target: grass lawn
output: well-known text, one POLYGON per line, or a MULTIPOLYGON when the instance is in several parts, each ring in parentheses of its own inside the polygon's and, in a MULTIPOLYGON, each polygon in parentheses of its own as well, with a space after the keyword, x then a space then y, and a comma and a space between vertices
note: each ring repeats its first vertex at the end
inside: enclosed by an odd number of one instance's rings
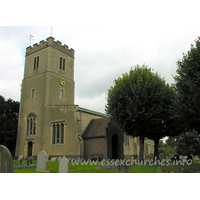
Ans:
MULTIPOLYGON (((145 165, 139 165, 133 164, 131 169, 132 173, 154 173, 157 171, 158 167, 163 170, 163 169, 167 169, 171 171, 171 172, 175 172, 176 170, 180 170, 184 168, 184 172, 189 173, 200 173, 200 161, 195 161, 190 165, 184 164, 184 166, 179 164, 180 165, 176 165, 162 166, 157 164, 157 165, 150 166, 148 163, 145 165)), ((74 170, 73 173, 116 173, 117 171, 117 169, 104 169, 106 170, 95 169, 97 165, 90 165, 90 163, 87 165, 81 165, 80 162, 77 166, 76 164, 72 165, 71 161, 69 164, 69 170, 74 170)), ((54 173, 58 173, 59 169, 59 162, 57 161, 48 161, 47 160, 46 165, 47 170, 53 171, 54 173)), ((25 168, 23 169, 14 169, 14 173, 42 173, 40 172, 36 172, 36 168, 25 168)), ((15 164, 19 162, 15 160, 14 162, 15 164)), ((33 164, 36 164, 37 161, 34 161, 33 164)), ((99 161, 98 165, 100 163, 99 161)))

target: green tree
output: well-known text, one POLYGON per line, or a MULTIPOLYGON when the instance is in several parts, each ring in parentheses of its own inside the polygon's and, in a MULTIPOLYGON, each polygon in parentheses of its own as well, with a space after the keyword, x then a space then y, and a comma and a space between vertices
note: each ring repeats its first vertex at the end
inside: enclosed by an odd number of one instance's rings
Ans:
POLYGON ((133 70, 133 68, 127 73, 123 74, 122 76, 114 80, 114 85, 108 91, 106 110, 107 114, 111 115, 118 123, 127 134, 133 137, 140 137, 140 159, 143 159, 144 137, 152 139, 155 143, 154 156, 158 156, 158 146, 159 140, 163 137, 175 134, 173 133, 174 110, 174 103, 175 93, 172 87, 165 83, 165 80, 161 78, 158 74, 153 72, 148 66, 143 65, 142 67, 136 66, 133 70))
POLYGON ((177 154, 175 149, 171 147, 168 143, 164 143, 163 140, 161 140, 159 141, 159 145, 158 152, 160 153, 164 153, 165 155, 166 156, 167 156, 172 153, 175 154, 177 154))
POLYGON ((17 128, 18 124, 19 106, 19 102, 16 102, 11 99, 5 100, 5 98, 1 96, 0 97, 0 128, 1 126, 0 133, 0 143, 1 145, 5 145, 11 152, 13 155, 14 153, 16 144, 17 128))
POLYGON ((168 145, 172 147, 172 148, 176 150, 177 154, 182 155, 200 155, 200 138, 197 132, 195 131, 191 131, 193 132, 188 132, 180 134, 179 136, 171 137, 166 141, 168 145))
POLYGON ((175 86, 178 97, 178 101, 179 105, 178 110, 179 119, 178 123, 179 127, 182 132, 187 132, 191 130, 195 130, 199 132, 200 134, 200 100, 199 102, 200 96, 200 41, 200 37, 199 39, 195 41, 195 45, 191 45, 191 49, 189 50, 187 54, 183 54, 183 59, 178 61, 177 63, 178 67, 177 72, 178 75, 174 77, 175 81, 176 81, 175 86))

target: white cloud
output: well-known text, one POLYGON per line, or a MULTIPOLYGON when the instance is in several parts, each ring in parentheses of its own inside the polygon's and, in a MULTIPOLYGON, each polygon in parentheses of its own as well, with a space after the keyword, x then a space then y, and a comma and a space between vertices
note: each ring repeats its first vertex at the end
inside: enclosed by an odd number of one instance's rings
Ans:
POLYGON ((20 100, 20 87, 21 81, 23 77, 23 73, 22 72, 24 67, 23 66, 23 56, 21 51, 16 42, 12 39, 7 41, 0 40, 0 69, 1 73, 0 74, 0 95, 4 96, 6 99, 11 98, 18 101, 20 100))
POLYGON ((8 82, 10 81, 0 81, 0 93, 1 91, 0 95, 4 97, 5 99, 9 99, 10 98, 16 101, 20 101, 20 96, 21 84, 21 80, 11 80, 13 81, 8 82))
MULTIPOLYGON (((76 101, 80 106, 96 110, 104 111, 105 99, 108 90, 113 83, 114 79, 129 71, 132 66, 145 64, 148 65, 160 74, 169 83, 173 82, 172 75, 176 75, 176 61, 182 58, 182 52, 187 52, 190 48, 190 44, 200 35, 199 16, 199 1, 162 1, 154 0, 128 1, 103 1, 99 2, 89 1, 80 1, 63 4, 63 12, 55 9, 53 13, 49 10, 49 15, 44 19, 54 24, 53 29, 53 37, 75 50, 75 83, 76 101)), ((0 71, 0 95, 18 100, 20 95, 20 85, 23 74, 24 57, 25 49, 29 44, 28 38, 25 36, 34 35, 32 44, 44 40, 51 35, 51 26, 43 27, 45 26, 23 26, 21 27, 0 27, 0 71)), ((26 22, 37 24, 37 20, 41 25, 42 21, 38 12, 38 19, 23 8, 23 16, 28 16, 26 22)), ((37 10, 33 4, 32 10, 37 10)), ((15 17, 16 21, 18 16, 16 13, 15 17)), ((49 8, 47 4, 46 11, 49 8)))
POLYGON ((105 113, 106 98, 106 94, 105 93, 101 93, 103 94, 90 98, 91 97, 83 97, 85 98, 77 96, 75 99, 75 104, 80 106, 81 107, 96 111, 103 113, 105 113))

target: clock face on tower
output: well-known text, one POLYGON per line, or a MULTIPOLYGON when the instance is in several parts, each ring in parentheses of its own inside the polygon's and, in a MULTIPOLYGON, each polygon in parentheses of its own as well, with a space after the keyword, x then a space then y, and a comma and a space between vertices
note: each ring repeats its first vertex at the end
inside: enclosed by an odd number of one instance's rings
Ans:
POLYGON ((64 86, 66 81, 65 82, 64 78, 60 78, 59 83, 63 86, 64 86))

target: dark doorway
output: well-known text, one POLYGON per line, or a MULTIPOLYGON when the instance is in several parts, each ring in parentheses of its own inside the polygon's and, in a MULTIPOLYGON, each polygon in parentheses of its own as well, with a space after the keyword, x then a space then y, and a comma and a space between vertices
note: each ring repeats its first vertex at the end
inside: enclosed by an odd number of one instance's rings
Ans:
POLYGON ((119 159, 119 138, 117 134, 115 133, 112 137, 112 159, 119 159))
POLYGON ((32 156, 32 148, 33 144, 30 140, 30 142, 28 142, 28 157, 32 156))

